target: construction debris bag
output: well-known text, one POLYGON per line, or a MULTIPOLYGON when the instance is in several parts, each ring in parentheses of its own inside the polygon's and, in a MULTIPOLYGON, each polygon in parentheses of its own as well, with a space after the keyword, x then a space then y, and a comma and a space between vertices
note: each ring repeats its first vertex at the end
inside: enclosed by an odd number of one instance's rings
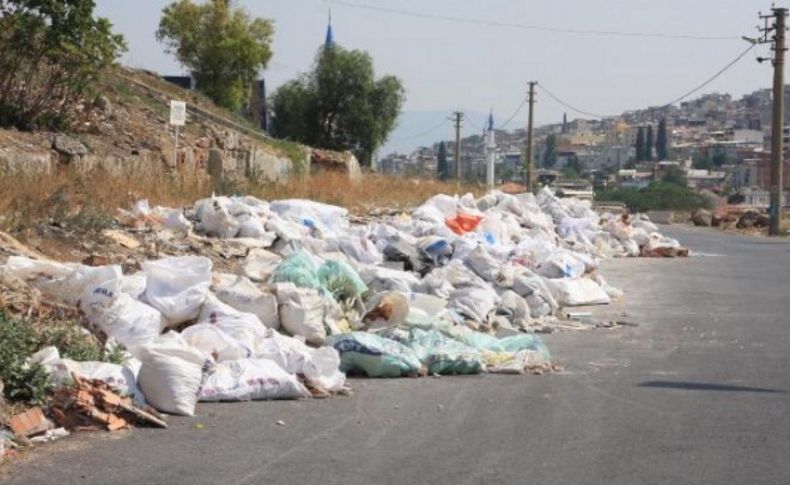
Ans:
POLYGON ((215 326, 247 349, 246 355, 254 355, 260 342, 265 338, 267 329, 254 314, 239 311, 222 302, 210 292, 203 306, 197 324, 207 324, 215 326))
POLYGON ((262 282, 268 282, 274 274, 282 260, 279 255, 263 249, 254 249, 249 252, 242 265, 242 273, 253 281, 262 282))
POLYGON ((146 287, 144 298, 146 302, 161 312, 167 321, 168 326, 174 327, 197 317, 209 291, 211 280, 211 260, 205 257, 191 256, 182 256, 162 259, 143 263, 143 268, 146 274, 146 287))
POLYGON ((477 374, 484 370, 485 365, 483 359, 477 350, 458 341, 449 338, 435 330, 425 331, 413 328, 410 333, 410 337, 407 345, 417 355, 429 374, 477 374))
POLYGON ((236 401, 290 399, 297 399, 311 395, 294 375, 288 373, 273 361, 266 359, 240 359, 222 362, 212 366, 207 374, 199 395, 199 401, 236 401))
POLYGON ((257 357, 272 360, 282 367, 287 373, 304 375, 307 380, 312 386, 329 391, 338 391, 344 388, 345 376, 340 370, 340 357, 337 351, 331 347, 320 347, 316 349, 310 348, 301 341, 295 338, 286 336, 271 330, 267 334, 267 338, 262 342, 257 353, 257 357))
POLYGON ((324 324, 325 306, 325 300, 316 290, 308 288, 297 288, 293 283, 279 283, 275 287, 279 308, 280 321, 283 328, 292 335, 302 337, 309 343, 315 345, 323 345, 327 334, 324 324))
POLYGON ((253 350, 221 329, 216 325, 209 323, 199 323, 190 326, 181 332, 181 336, 185 339, 188 344, 200 350, 207 356, 218 362, 253 357, 253 350))
POLYGON ((245 277, 228 274, 215 274, 211 289, 216 297, 222 302, 239 311, 254 314, 266 327, 276 329, 280 326, 277 308, 277 299, 272 293, 262 290, 245 277))
POLYGON ((611 299, 603 289, 594 281, 588 278, 579 278, 575 279, 565 278, 560 279, 547 279, 546 284, 551 291, 557 302, 562 306, 578 306, 607 304, 611 303, 611 299))
POLYGON ((346 372, 354 372, 363 373, 370 377, 391 377, 418 376, 422 370, 422 364, 416 354, 409 348, 397 342, 371 333, 361 332, 351 332, 328 337, 327 344, 339 352, 341 360, 341 371, 346 372))
POLYGON ((178 415, 193 416, 203 376, 203 369, 211 364, 201 351, 191 346, 177 333, 170 332, 160 337, 157 342, 144 345, 140 349, 142 363, 138 376, 138 384, 150 404, 160 411, 178 415))

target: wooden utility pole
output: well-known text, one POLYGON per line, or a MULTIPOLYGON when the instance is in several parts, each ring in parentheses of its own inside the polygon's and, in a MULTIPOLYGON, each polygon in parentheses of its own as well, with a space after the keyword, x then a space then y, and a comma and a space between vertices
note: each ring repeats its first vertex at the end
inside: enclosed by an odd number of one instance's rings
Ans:
POLYGON ((455 131, 456 135, 455 140, 454 159, 455 167, 455 176, 457 185, 460 185, 461 178, 460 151, 461 151, 460 144, 460 135, 461 123, 463 119, 464 115, 462 112, 456 111, 452 119, 455 123, 455 131))
POLYGON ((526 141, 525 148, 525 174, 526 178, 525 182, 526 186, 526 191, 529 192, 532 190, 534 182, 534 175, 533 170, 534 166, 533 159, 533 117, 535 98, 535 92, 534 87, 538 83, 532 80, 529 84, 528 99, 529 109, 526 141))
POLYGON ((773 59, 761 59, 757 61, 772 60, 774 68, 773 91, 772 138, 771 154, 772 154, 770 183, 769 234, 773 236, 781 234, 782 211, 783 173, 784 99, 784 58, 787 51, 785 37, 788 8, 772 8, 772 15, 759 16, 765 21, 765 28, 761 29, 764 33, 763 38, 759 43, 772 43, 773 59), (769 19, 773 19, 773 25, 768 25, 769 19), (772 32, 773 36, 768 38, 772 32))

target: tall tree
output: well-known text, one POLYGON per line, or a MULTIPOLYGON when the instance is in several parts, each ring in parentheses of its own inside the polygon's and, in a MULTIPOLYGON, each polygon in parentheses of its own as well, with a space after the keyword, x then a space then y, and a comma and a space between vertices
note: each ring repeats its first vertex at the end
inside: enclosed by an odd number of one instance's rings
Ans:
POLYGON ((635 145, 636 154, 635 155, 635 162, 641 162, 645 160, 645 133, 643 127, 639 127, 638 130, 635 145))
POLYGON ((557 147, 557 138, 555 134, 551 134, 547 136, 545 143, 545 149, 543 155, 542 165, 547 168, 551 168, 556 164, 557 158, 556 145, 557 147))
POLYGON ((174 54, 180 63, 190 70, 196 82, 196 87, 218 104, 237 112, 248 99, 252 82, 267 65, 272 55, 271 43, 274 32, 272 20, 252 17, 242 8, 235 6, 233 0, 210 0, 199 5, 190 0, 177 0, 164 8, 156 35, 158 40, 166 44, 166 52, 174 54))
POLYGON ((669 141, 667 135, 667 128, 665 119, 661 119, 659 122, 657 135, 656 140, 656 155, 659 161, 667 160, 669 157, 669 141))
POLYGON ((346 50, 335 44, 328 44, 320 49, 312 71, 286 83, 273 94, 272 101, 273 111, 272 126, 275 136, 286 138, 310 145, 335 150, 351 150, 363 166, 370 166, 373 154, 385 141, 394 128, 404 100, 404 89, 400 80, 393 76, 384 76, 377 80, 374 74, 373 61, 368 53, 357 50, 346 50))
POLYGON ((653 159, 654 136, 653 129, 652 125, 648 125, 647 130, 645 146, 645 151, 644 155, 646 161, 652 161, 653 159))
POLYGON ((446 180, 449 176, 449 167, 448 163, 447 154, 446 144, 443 140, 439 145, 437 157, 437 177, 441 180, 446 180))

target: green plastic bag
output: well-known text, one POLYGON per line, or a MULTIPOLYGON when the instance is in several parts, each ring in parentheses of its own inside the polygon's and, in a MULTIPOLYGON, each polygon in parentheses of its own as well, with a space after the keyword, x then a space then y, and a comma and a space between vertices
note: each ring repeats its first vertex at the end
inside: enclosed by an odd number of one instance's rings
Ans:
POLYGON ((485 366, 483 359, 479 352, 475 349, 456 340, 451 339, 436 330, 426 330, 411 329, 408 345, 420 359, 427 368, 430 374, 476 374, 482 372, 485 366))
POLYGON ((290 256, 278 265, 274 273, 273 282, 277 283, 288 282, 292 283, 298 287, 305 288, 309 288, 323 291, 323 287, 318 277, 316 265, 308 254, 303 251, 298 251, 290 256))
POLYGON ((530 350, 538 352, 544 360, 550 361, 550 353, 547 347, 539 336, 525 333, 511 336, 500 339, 490 335, 465 329, 453 329, 453 331, 448 332, 448 336, 480 351, 484 351, 498 353, 515 353, 524 350, 530 350))
POLYGON ((341 355, 341 372, 361 372, 370 377, 391 377, 414 376, 419 375, 422 370, 422 364, 416 354, 409 348, 393 340, 387 339, 371 333, 363 332, 352 332, 330 336, 327 340, 327 345, 334 347, 341 355))
POLYGON ((337 301, 357 299, 368 290, 368 288, 353 268, 344 262, 331 260, 325 262, 318 270, 317 275, 319 283, 330 292, 337 301))

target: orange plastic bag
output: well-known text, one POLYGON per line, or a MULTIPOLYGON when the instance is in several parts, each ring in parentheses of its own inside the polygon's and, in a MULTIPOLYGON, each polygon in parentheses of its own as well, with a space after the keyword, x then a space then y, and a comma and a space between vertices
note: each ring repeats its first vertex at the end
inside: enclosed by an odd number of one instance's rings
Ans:
POLYGON ((446 224, 455 234, 461 235, 473 231, 482 220, 482 216, 471 215, 469 214, 460 213, 454 218, 446 219, 446 224))

